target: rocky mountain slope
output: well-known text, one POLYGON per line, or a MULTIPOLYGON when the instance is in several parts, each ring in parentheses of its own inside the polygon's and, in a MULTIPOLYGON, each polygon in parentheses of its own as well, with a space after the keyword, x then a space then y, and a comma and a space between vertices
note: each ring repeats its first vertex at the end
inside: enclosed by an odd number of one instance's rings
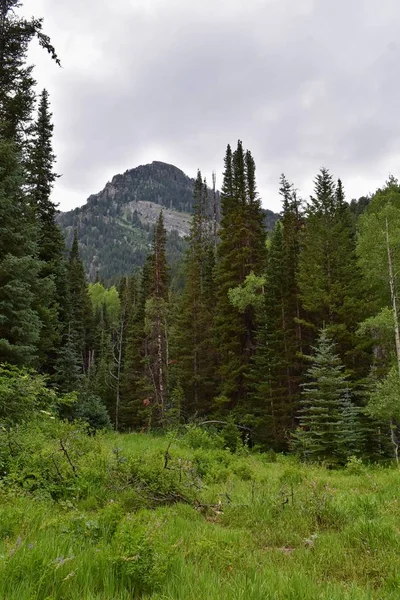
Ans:
MULTIPOLYGON (((175 166, 155 161, 150 164, 140 166, 113 177, 112 181, 107 183, 102 191, 89 197, 85 205, 74 210, 59 214, 58 221, 65 235, 67 246, 71 246, 74 230, 78 231, 79 246, 89 279, 94 280, 97 274, 106 282, 116 282, 121 275, 131 273, 142 265, 151 248, 154 225, 162 209, 163 211, 167 235, 167 250, 169 262, 173 265, 178 262, 185 247, 185 238, 189 232, 191 214, 193 207, 193 189, 194 181, 175 166)), ((271 229, 278 218, 276 214, 265 210, 267 227, 271 229)))

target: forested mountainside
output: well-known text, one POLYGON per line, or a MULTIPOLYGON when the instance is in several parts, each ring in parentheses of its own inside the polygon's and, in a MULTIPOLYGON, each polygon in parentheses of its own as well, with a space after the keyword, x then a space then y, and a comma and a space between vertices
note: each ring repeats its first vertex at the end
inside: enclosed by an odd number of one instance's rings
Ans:
MULTIPOLYGON (((193 210, 193 191, 194 181, 175 166, 154 160, 151 164, 143 165, 114 176, 101 192, 90 196, 85 205, 76 209, 59 215, 58 222, 64 232, 67 247, 71 247, 74 231, 77 230, 79 247, 88 278, 92 281, 98 276, 104 281, 111 283, 115 282, 123 275, 134 272, 144 265, 145 260, 151 249, 155 224, 162 209, 167 233, 167 256, 172 269, 177 265, 186 246, 185 237, 189 234, 191 214, 193 210)), ((267 210, 264 212, 267 229, 272 230, 280 215, 267 210)), ((219 193, 216 191, 216 197, 219 206, 219 193)), ((219 220, 219 209, 216 216, 219 220)))

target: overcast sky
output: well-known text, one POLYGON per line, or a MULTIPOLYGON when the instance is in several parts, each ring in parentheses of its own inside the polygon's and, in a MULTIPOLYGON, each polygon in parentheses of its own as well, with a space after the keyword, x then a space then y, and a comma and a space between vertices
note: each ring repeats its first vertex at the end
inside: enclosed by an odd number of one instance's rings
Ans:
POLYGON ((62 69, 57 68, 43 51, 33 46, 30 56, 35 65, 38 83, 50 91, 55 127, 54 145, 58 158, 57 171, 62 174, 53 195, 63 211, 85 203, 88 196, 101 190, 114 174, 156 160, 172 163, 193 177, 198 167, 210 179, 214 169, 220 185, 225 146, 240 139, 255 157, 259 190, 265 207, 279 211, 278 180, 283 171, 306 199, 312 190, 312 181, 320 166, 325 166, 344 182, 348 199, 365 195, 384 183, 389 173, 400 176, 400 41, 400 0, 108 0, 25 0, 24 13, 45 18, 45 31, 50 35, 62 62, 62 69))

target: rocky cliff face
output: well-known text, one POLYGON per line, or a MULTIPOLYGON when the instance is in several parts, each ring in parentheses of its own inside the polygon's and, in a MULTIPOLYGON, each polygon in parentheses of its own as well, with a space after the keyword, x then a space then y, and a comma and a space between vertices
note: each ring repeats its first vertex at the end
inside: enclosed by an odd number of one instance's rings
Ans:
MULTIPOLYGON (((193 208, 193 189, 194 181, 175 166, 155 161, 150 164, 140 166, 113 177, 112 181, 107 183, 102 191, 89 197, 85 205, 69 212, 60 213, 58 221, 65 235, 67 246, 71 246, 74 230, 77 229, 80 250, 89 279, 94 280, 97 275, 107 282, 116 282, 121 275, 132 273, 143 265, 145 258, 150 253, 154 226, 161 210, 163 210, 167 236, 167 248, 168 258, 172 268, 177 264, 186 245, 185 238, 189 234, 191 213, 193 208)), ((265 210, 267 227, 271 229, 279 216, 265 210)))
POLYGON ((115 176, 106 185, 102 191, 89 197, 85 205, 74 210, 59 214, 58 221, 65 235, 67 246, 71 246, 74 229, 77 230, 81 254, 90 280, 94 279, 97 275, 109 282, 116 281, 121 275, 133 272, 142 265, 151 248, 153 229, 161 209, 164 213, 165 225, 168 233, 167 244, 169 259, 172 263, 177 261, 186 245, 184 239, 190 231, 190 215, 193 205, 193 187, 194 181, 173 165, 155 161, 148 165, 144 165, 115 176))

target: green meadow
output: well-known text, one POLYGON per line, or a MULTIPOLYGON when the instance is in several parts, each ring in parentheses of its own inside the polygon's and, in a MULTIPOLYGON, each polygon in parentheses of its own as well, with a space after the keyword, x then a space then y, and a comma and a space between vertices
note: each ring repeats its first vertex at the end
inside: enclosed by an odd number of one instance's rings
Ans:
POLYGON ((400 595, 400 472, 393 466, 366 466, 354 458, 341 471, 305 465, 292 458, 239 447, 235 453, 225 448, 222 437, 196 428, 157 437, 145 434, 109 434, 90 436, 77 425, 40 421, 0 436, 1 467, 5 473, 0 486, 0 598, 10 600, 127 600, 133 598, 157 600, 316 600, 363 600, 398 599, 400 595))

